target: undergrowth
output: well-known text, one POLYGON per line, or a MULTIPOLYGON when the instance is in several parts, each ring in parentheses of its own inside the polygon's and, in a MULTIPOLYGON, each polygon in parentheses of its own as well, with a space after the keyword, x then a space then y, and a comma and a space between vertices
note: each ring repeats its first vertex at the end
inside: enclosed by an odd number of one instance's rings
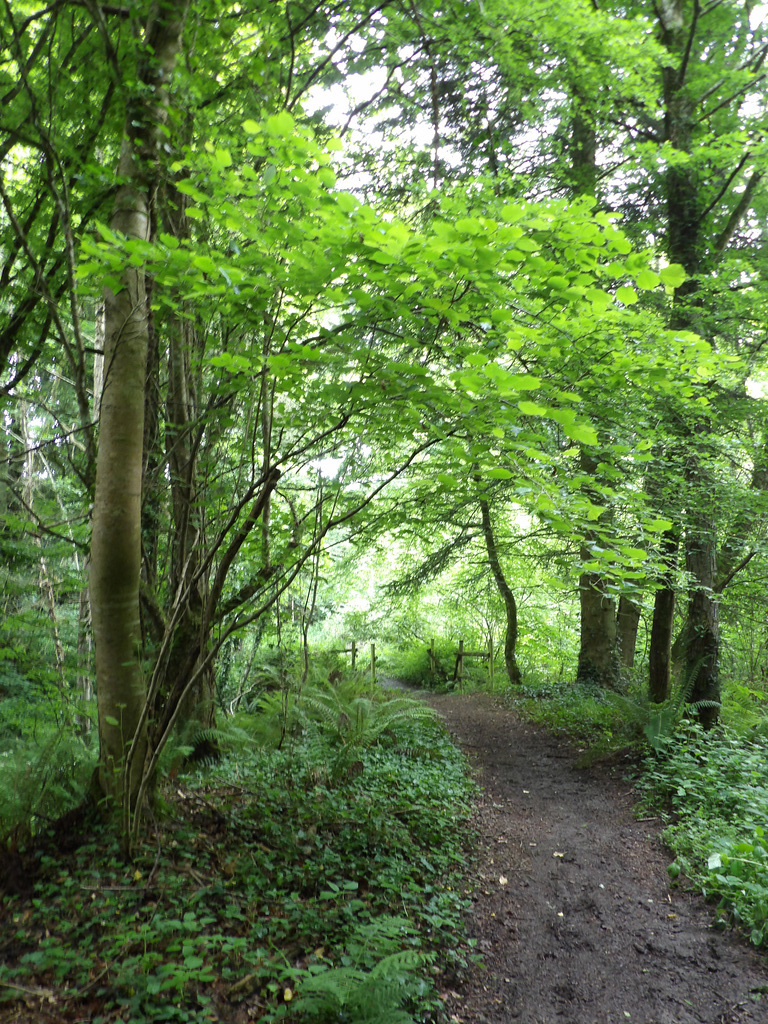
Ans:
POLYGON ((663 836, 676 857, 669 869, 673 879, 684 874, 717 904, 719 923, 738 925, 755 945, 768 949, 768 748, 768 739, 755 732, 751 738, 725 726, 706 734, 698 724, 685 723, 667 743, 661 754, 648 757, 638 784, 645 807, 666 814, 670 823, 663 836))
POLYGON ((562 680, 529 683, 509 688, 504 692, 504 699, 528 720, 546 727, 556 734, 565 735, 580 744, 592 746, 599 750, 608 749, 612 746, 619 746, 628 742, 630 731, 621 711, 610 700, 606 692, 594 686, 562 680))
POLYGON ((390 1024, 442 1019, 437 983, 449 983, 464 971, 472 954, 461 925, 468 898, 462 883, 472 786, 462 757, 439 724, 414 702, 377 700, 372 693, 326 691, 324 699, 312 688, 304 700, 264 706, 259 730, 252 714, 233 719, 219 733, 225 759, 162 787, 153 829, 131 864, 126 863, 110 835, 92 822, 18 851, 22 890, 3 897, 0 907, 0 1002, 13 1003, 17 1020, 35 1020, 38 1013, 99 1024, 229 1020, 390 1024), (283 720, 284 728, 266 728, 270 716, 283 720))
MULTIPOLYGON (((441 639, 436 642, 432 660, 429 647, 425 644, 392 652, 388 660, 388 670, 400 681, 410 686, 427 689, 438 692, 449 692, 463 690, 485 689, 488 685, 487 661, 478 658, 466 657, 463 664, 463 680, 456 680, 456 660, 458 647, 455 641, 441 639)), ((496 671, 501 672, 500 664, 497 664, 496 671)))

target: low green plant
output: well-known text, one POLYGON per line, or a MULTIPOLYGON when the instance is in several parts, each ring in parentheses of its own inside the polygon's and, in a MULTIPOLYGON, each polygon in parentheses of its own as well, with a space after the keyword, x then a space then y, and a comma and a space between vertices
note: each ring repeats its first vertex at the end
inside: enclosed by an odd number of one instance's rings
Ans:
MULTIPOLYGON (((76 836, 81 848, 69 853, 54 851, 34 858, 33 893, 5 897, 1 910, 14 935, 0 963, 0 1004, 51 991, 62 1014, 105 1023, 120 1019, 149 1024, 233 1019, 239 1011, 257 1021, 421 1021, 436 1011, 435 971, 461 974, 474 954, 463 930, 468 899, 463 880, 472 792, 463 757, 434 717, 398 713, 399 703, 371 698, 376 706, 343 724, 325 714, 338 706, 325 700, 315 728, 307 710, 302 728, 279 749, 255 742, 247 715, 235 726, 221 718, 222 760, 179 776, 160 790, 164 813, 129 865, 108 833, 94 822, 76 836), (344 770, 334 770, 336 753, 349 747, 355 755, 344 770)), ((366 694, 351 687, 345 709, 366 694)))
POLYGON ((17 740, 0 754, 0 843, 10 836, 33 835, 48 823, 59 817, 84 799, 96 759, 96 751, 68 729, 41 726, 36 737, 17 740))
POLYGON ((606 692, 606 699, 619 710, 628 726, 642 734, 651 747, 658 753, 664 749, 685 715, 690 714, 695 715, 704 709, 721 709, 720 702, 706 700, 690 703, 690 698, 699 665, 697 665, 684 681, 673 687, 668 699, 659 703, 650 702, 647 690, 644 686, 632 695, 610 692, 606 692))
POLYGON ((699 886, 705 895, 718 901, 719 920, 738 925, 757 946, 768 947, 768 850, 764 832, 768 814, 768 739, 757 734, 751 739, 725 727, 707 733, 697 723, 683 722, 665 744, 662 757, 654 754, 647 758, 637 785, 643 796, 642 807, 666 814, 670 822, 663 835, 676 856, 669 869, 673 879, 683 874, 699 886))
POLYGON ((413 949, 402 949, 403 941, 414 941, 416 931, 406 918, 384 916, 361 926, 351 937, 341 964, 334 965, 323 960, 296 974, 296 996, 284 1006, 286 1020, 329 1023, 342 1020, 349 1024, 412 1024, 416 1018, 404 1005, 422 998, 430 988, 430 984, 423 975, 435 956, 413 949))
POLYGON ((544 726, 557 733, 566 735, 577 742, 594 747, 608 749, 613 745, 626 742, 626 737, 616 740, 616 733, 622 730, 622 716, 607 698, 605 691, 591 685, 556 679, 507 688, 503 693, 504 699, 528 720, 544 726))
POLYGON ((351 674, 338 682, 323 681, 301 685, 294 681, 281 690, 276 690, 264 695, 258 703, 256 714, 248 717, 247 721, 255 739, 266 747, 281 747, 299 740, 319 742, 334 751, 333 759, 342 761, 377 742, 384 733, 397 729, 407 721, 434 719, 434 712, 421 703, 409 697, 386 692, 359 675, 351 674))

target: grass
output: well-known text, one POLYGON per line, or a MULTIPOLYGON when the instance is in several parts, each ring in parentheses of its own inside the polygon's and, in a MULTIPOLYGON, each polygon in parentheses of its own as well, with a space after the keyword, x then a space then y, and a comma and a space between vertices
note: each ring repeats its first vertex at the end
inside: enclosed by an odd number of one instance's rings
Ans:
POLYGON ((0 907, 0 1002, 14 1005, 15 1020, 36 1020, 43 1010, 61 1020, 90 1020, 97 1024, 218 1020, 391 1022, 441 1019, 438 985, 462 974, 473 954, 462 927, 467 898, 463 880, 472 787, 461 755, 434 719, 407 715, 400 697, 399 713, 388 712, 393 728, 379 730, 375 711, 358 697, 356 726, 326 734, 299 723, 279 749, 257 743, 246 716, 231 732, 234 744, 224 761, 166 785, 154 824, 132 864, 125 863, 109 833, 95 820, 76 818, 15 856, 31 883, 28 892, 3 897, 0 907))

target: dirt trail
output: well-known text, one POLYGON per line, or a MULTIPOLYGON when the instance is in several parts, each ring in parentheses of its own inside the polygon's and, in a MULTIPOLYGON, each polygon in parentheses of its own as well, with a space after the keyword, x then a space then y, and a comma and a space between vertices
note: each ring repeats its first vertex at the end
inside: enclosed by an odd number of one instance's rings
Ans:
POLYGON ((471 912, 470 933, 476 937, 485 965, 461 991, 449 997, 449 1011, 460 1024, 768 1024, 768 984, 768 963, 728 933, 713 930, 711 910, 699 897, 670 886, 666 870, 669 858, 660 843, 658 822, 638 822, 632 814, 633 796, 620 773, 576 769, 577 755, 571 747, 524 723, 489 695, 429 696, 475 765, 484 793, 477 813, 481 840, 478 897, 471 912))

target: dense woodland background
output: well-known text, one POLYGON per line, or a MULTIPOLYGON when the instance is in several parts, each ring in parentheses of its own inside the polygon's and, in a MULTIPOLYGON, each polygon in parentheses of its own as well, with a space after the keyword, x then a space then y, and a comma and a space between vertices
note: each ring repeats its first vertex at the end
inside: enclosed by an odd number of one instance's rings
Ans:
POLYGON ((180 755, 218 750, 227 719, 277 701, 284 714, 303 689, 328 677, 316 655, 376 641, 379 673, 440 685, 453 676, 457 645, 498 651, 495 685, 587 695, 661 745, 687 706, 702 724, 762 728, 768 669, 766 353, 767 34, 762 7, 742 0, 568 0, 342 3, 176 0, 39 4, 5 0, 0 13, 0 389, 4 419, 0 478, 0 772, 15 782, 3 810, 6 835, 27 833, 86 790, 120 809, 113 826, 125 852, 137 851, 146 801, 180 755))

